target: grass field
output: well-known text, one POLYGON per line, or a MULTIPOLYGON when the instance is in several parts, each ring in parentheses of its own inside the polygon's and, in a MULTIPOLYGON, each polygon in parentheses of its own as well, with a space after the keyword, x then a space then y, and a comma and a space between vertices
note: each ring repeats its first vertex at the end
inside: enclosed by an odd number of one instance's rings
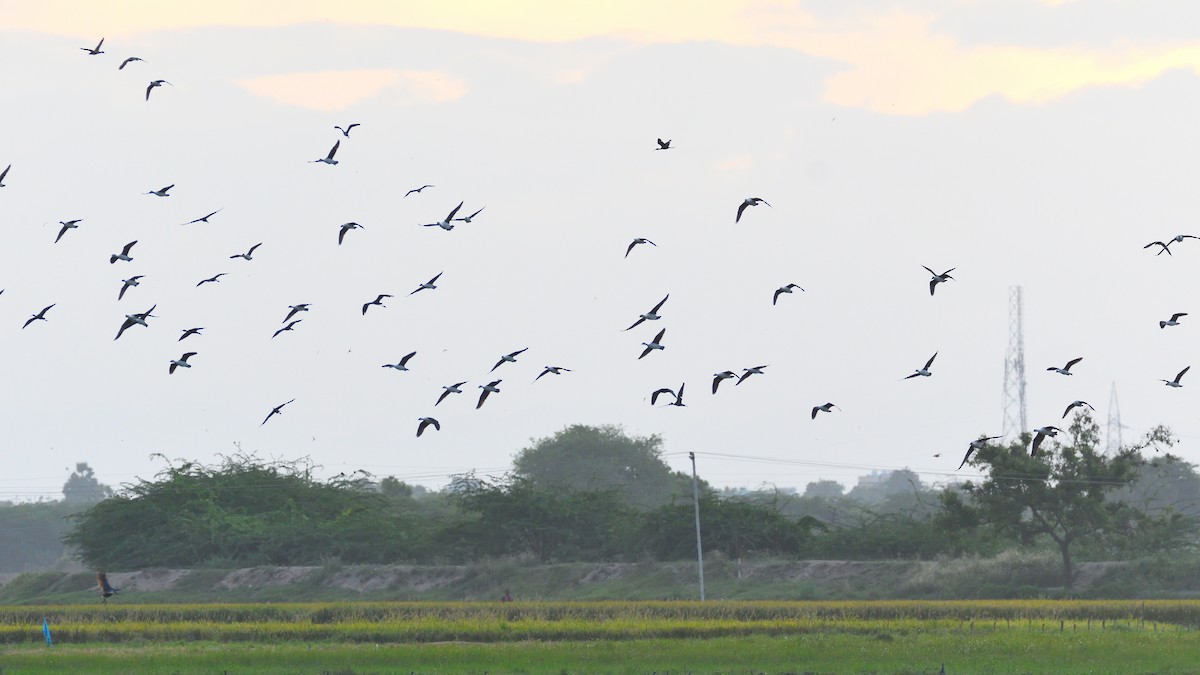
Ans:
POLYGON ((374 603, 0 607, 0 673, 72 672, 289 673, 484 673, 785 673, 936 673, 944 663, 948 673, 1200 673, 1200 601, 963 601, 959 602, 816 602, 374 603), (52 648, 41 643, 41 616, 48 617, 57 643, 52 648))

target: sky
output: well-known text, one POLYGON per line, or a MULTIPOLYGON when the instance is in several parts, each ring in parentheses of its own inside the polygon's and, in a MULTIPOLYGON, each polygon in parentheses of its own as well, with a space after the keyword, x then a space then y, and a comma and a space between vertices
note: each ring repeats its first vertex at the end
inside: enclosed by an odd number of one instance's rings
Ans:
POLYGON ((1162 383, 1198 360, 1199 323, 1159 329, 1158 320, 1199 309, 1200 240, 1185 240, 1159 256, 1145 243, 1195 233, 1199 41, 1190 30, 1200 10, 1187 3, 1098 0, 750 0, 719 2, 211 2, 185 8, 173 2, 0 1, 1 167, 12 164, 0 194, 0 499, 55 498, 76 462, 87 461, 110 486, 153 477, 168 458, 211 462, 240 451, 278 459, 310 458, 322 476, 361 469, 437 488, 458 472, 501 475, 519 450, 571 424, 620 424, 630 435, 660 434, 667 462, 682 471, 695 451, 701 476, 720 487, 792 487, 908 466, 936 483, 978 475, 957 465, 972 438, 1000 433, 1009 287, 1023 287, 1029 426, 1055 425, 1071 400, 1090 401, 1103 430, 1115 381, 1127 443, 1160 423, 1177 433, 1176 455, 1200 463, 1199 381, 1173 390, 1162 383), (712 373, 766 365, 765 373, 710 394, 712 373), (686 383, 685 407, 649 405, 651 391, 686 383), (428 227, 459 205, 480 216, 449 231, 428 227), (312 303, 295 330, 271 338, 295 303, 312 303), (125 316, 155 306, 153 319, 113 339, 125 316), (661 319, 622 331, 669 293, 661 319), (954 274, 931 298, 925 266, 954 274), (480 384, 499 378, 501 391, 475 410, 480 384), (768 201, 734 222, 738 204, 751 195, 768 201), (422 416, 437 417, 443 429, 414 437, 422 416), (637 358, 661 327, 667 349, 637 358), (937 351, 932 377, 904 380, 937 351), (188 350, 192 367, 168 375, 168 363, 188 350), (1045 371, 1082 355, 1069 378, 1045 371), (805 289, 771 303, 774 290, 791 282, 805 289), (396 296, 363 315, 360 307, 382 292, 396 296), (502 354, 526 348, 519 360, 489 371, 502 354), (414 350, 407 373, 382 368, 414 350), (435 408, 442 385, 469 383, 435 408), (810 420, 811 407, 829 401, 840 409, 810 420), (131 263, 108 258, 134 239, 131 263), (340 139, 336 166, 316 162, 340 139), (251 262, 228 258, 262 242, 251 262), (82 219, 55 244, 61 220, 82 219), (118 300, 123 278, 145 277, 118 300), (409 293, 440 272, 437 289, 409 293), (340 224, 362 224, 337 245, 340 224), (534 379, 549 364, 571 371, 534 379), (21 325, 48 304, 47 320, 21 325), (359 123, 347 139, 332 127, 359 123), (172 184, 168 198, 145 194, 172 184), (207 223, 184 224, 220 208, 207 223))

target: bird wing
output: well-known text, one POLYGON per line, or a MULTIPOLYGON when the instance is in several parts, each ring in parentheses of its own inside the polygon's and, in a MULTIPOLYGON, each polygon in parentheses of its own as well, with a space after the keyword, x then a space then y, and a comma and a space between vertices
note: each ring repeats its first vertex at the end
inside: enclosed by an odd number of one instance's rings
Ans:
POLYGON ((5 178, 11 167, 11 163, 2 171, 4 172, 0 172, 0 182, 2 182, 4 178, 5 178))
POLYGON ((627 248, 627 250, 625 256, 627 258, 629 254, 632 250, 637 244, 637 243, 636 239, 635 241, 631 242, 627 248))
POLYGON ((662 307, 669 297, 669 294, 666 296, 653 307, 650 313, 653 314, 657 314, 658 310, 662 307))
POLYGON ((960 465, 956 471, 961 470, 971 456, 975 450, 975 446, 973 444, 968 447, 968 449, 960 465))
POLYGON ((665 334, 665 327, 658 332, 653 341, 656 344, 661 344, 661 341, 665 334))
POLYGON ((339 230, 338 240, 338 244, 341 245, 343 241, 345 233, 350 229, 344 225, 339 230))
POLYGON ((925 364, 923 370, 928 370, 931 366, 935 359, 938 353, 936 351, 925 364))
POLYGON ((739 207, 737 211, 737 215, 735 219, 735 223, 739 223, 741 218, 744 211, 750 203, 747 201, 743 201, 739 207))
POLYGON ((816 406, 812 408, 811 416, 813 420, 815 418, 820 410, 820 406, 816 406))
POLYGON ((1083 360, 1083 357, 1078 357, 1067 362, 1063 370, 1069 370, 1073 366, 1083 360))
POLYGON ((149 101, 148 100, 149 96, 151 92, 157 85, 152 81, 148 86, 145 93, 145 100, 149 101))
POLYGON ((130 242, 125 245, 122 250, 122 255, 128 255, 131 248, 137 243, 136 239, 135 241, 130 242))
POLYGON ((436 283, 438 279, 442 276, 443 272, 440 272, 427 282, 430 286, 436 283))
POLYGON ((406 355, 400 360, 399 364, 402 366, 406 365, 406 363, 418 352, 414 351, 406 355))
POLYGON ((781 287, 780 289, 776 289, 773 296, 773 303, 772 301, 773 307, 777 302, 777 298, 778 300, 779 295, 785 292, 781 287))
POLYGON ((54 243, 57 243, 67 231, 70 227, 65 224, 61 229, 56 238, 54 243))
POLYGON ((252 255, 256 249, 260 247, 263 243, 258 243, 251 247, 247 253, 247 256, 252 255))
POLYGON ((712 385, 712 395, 716 393, 720 383, 724 378, 719 376, 715 376, 712 385))
POLYGON ((338 149, 340 145, 340 140, 338 140, 331 149, 328 154, 326 158, 328 160, 332 160, 338 149))
POLYGON ((1181 370, 1177 375, 1174 380, 1175 383, 1178 383, 1186 372, 1190 369, 1190 365, 1181 370))
POLYGON ((1078 406, 1080 402, 1076 401, 1077 402, 1073 402, 1066 407, 1062 416, 1063 420, 1071 410, 1078 406))
POLYGON ((524 348, 522 349, 511 353, 507 356, 514 358, 519 355, 528 350, 528 348, 524 348))
POLYGON ((676 397, 675 392, 669 388, 662 388, 657 390, 652 393, 651 402, 652 406, 656 404, 657 398, 660 394, 669 393, 674 397, 676 397))
POLYGON ((451 392, 447 387, 442 393, 436 401, 435 406, 441 403, 451 392))
POLYGON ((639 360, 649 354, 653 349, 647 346, 639 356, 638 358, 639 360))
POLYGON ((454 217, 461 208, 464 202, 460 201, 460 204, 453 209, 446 218, 446 222, 451 222, 454 218, 454 217))
POLYGON ((938 278, 934 278, 929 281, 929 285, 930 295, 932 296, 934 295, 936 286, 939 282, 938 278))
POLYGON ((641 317, 638 317, 640 318, 631 325, 631 326, 626 329, 624 329, 624 331, 628 331, 639 325, 645 321, 645 319, 641 317))
POLYGON ((1180 318, 1184 316, 1189 315, 1185 312, 1183 313, 1176 313, 1171 316, 1171 321, 1176 321, 1180 318))
POLYGON ((483 388, 479 399, 476 408, 479 409, 483 405, 489 394, 490 390, 486 388, 483 388))
POLYGON ((120 338, 124 331, 136 323, 131 319, 127 318, 123 323, 119 329, 118 333, 114 339, 114 341, 120 338))

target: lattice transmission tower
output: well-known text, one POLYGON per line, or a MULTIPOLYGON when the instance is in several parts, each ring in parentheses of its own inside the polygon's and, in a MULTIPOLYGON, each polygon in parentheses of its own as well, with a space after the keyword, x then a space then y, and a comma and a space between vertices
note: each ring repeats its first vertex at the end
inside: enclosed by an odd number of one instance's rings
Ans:
POLYGON ((1028 429, 1026 414, 1026 386, 1023 338, 1022 291, 1021 286, 1010 286, 1009 291, 1009 337, 1005 360, 1003 392, 1003 415, 1002 432, 1003 440, 1008 441, 1014 440, 1028 429))
POLYGON ((1106 453, 1117 453, 1123 445, 1122 438, 1122 428, 1116 387, 1113 381, 1111 391, 1108 412, 1108 417, 1106 433, 1106 453))

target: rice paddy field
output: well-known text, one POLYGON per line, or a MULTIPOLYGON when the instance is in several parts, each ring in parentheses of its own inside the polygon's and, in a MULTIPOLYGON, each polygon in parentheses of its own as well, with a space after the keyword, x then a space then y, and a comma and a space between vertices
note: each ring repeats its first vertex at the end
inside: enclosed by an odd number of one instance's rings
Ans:
POLYGON ((936 673, 944 666, 947 673, 1200 673, 1200 600, 1116 601, 1002 601, 688 602, 342 603, 44 606, 0 607, 0 674, 49 672, 290 673, 936 673), (43 617, 49 623, 55 645, 46 646, 42 632, 43 617))

